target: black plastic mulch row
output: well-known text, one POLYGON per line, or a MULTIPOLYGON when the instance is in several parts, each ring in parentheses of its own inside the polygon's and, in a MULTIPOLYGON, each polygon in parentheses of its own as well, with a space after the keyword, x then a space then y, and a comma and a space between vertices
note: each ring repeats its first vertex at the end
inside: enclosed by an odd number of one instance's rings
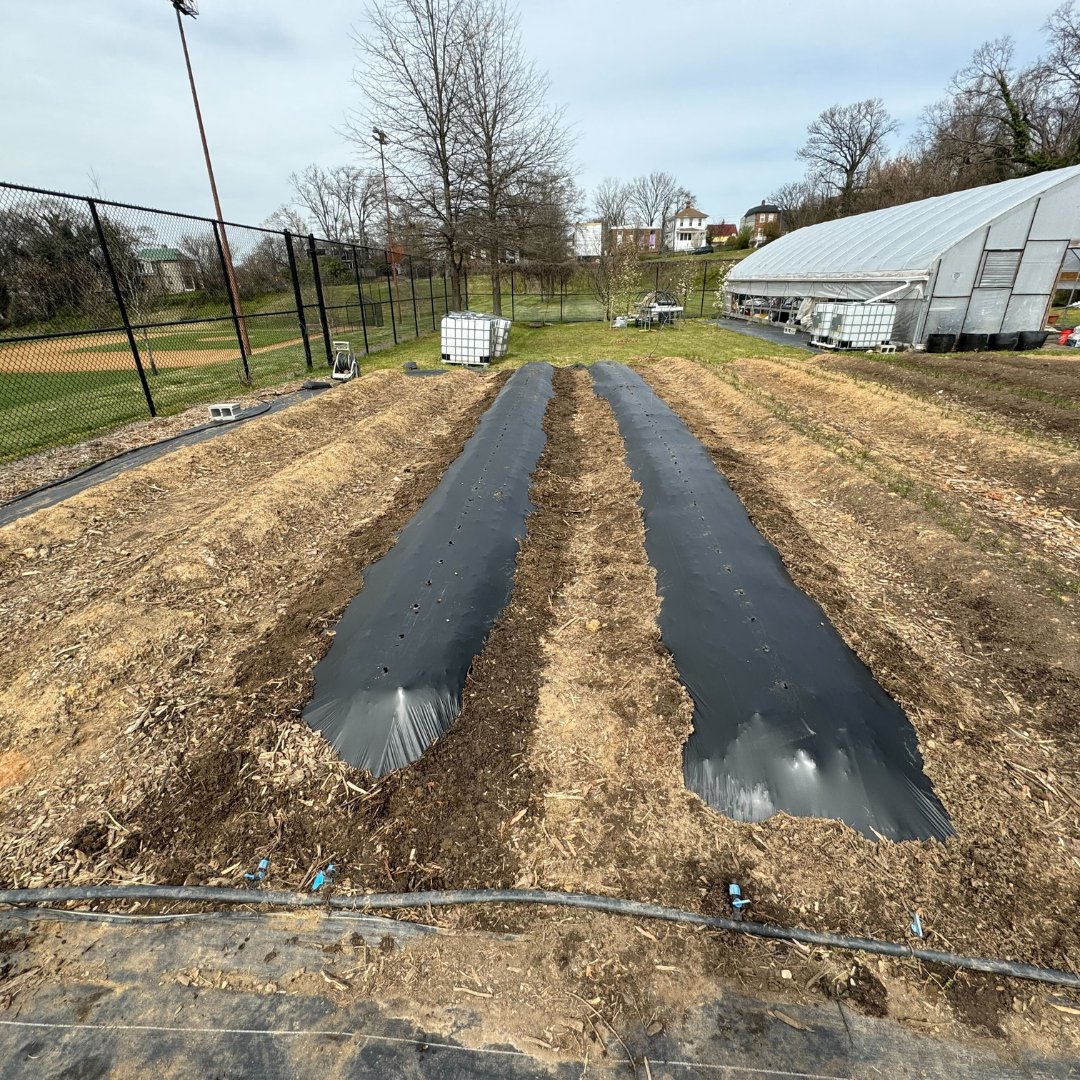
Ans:
POLYGON ((924 773, 915 733, 907 717, 833 628, 821 608, 793 584, 775 548, 761 535, 701 444, 641 377, 624 365, 605 361, 591 368, 596 390, 611 404, 626 446, 626 460, 641 489, 647 552, 658 578, 661 635, 694 702, 694 729, 684 752, 685 783, 712 807, 739 820, 759 821, 781 810, 793 815, 840 819, 866 835, 898 840, 947 837, 952 832, 948 817, 924 773))

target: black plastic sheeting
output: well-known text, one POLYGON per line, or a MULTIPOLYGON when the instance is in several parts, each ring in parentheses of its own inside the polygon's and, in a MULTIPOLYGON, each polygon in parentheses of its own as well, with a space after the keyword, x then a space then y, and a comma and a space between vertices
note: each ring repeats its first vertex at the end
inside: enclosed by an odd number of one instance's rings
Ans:
POLYGON ((134 468, 144 465, 182 447, 193 445, 216 437, 239 423, 264 415, 277 412, 311 398, 323 390, 332 388, 334 384, 311 380, 300 390, 282 395, 243 411, 232 419, 208 422, 164 439, 125 451, 90 465, 68 476, 23 493, 0 505, 0 527, 37 511, 56 504, 134 468))
POLYGON ((547 440, 541 425, 552 394, 552 366, 530 362, 510 378, 432 494, 404 528, 393 548, 365 572, 363 587, 342 616, 331 650, 315 668, 315 691, 303 717, 348 761, 380 777, 415 760, 457 719, 467 672, 511 595, 516 559, 532 504, 529 499, 531 477, 547 440))
POLYGON ((611 405, 626 445, 628 465, 641 488, 648 556, 656 572, 661 599, 660 626, 663 639, 695 704, 694 727, 683 754, 685 783, 715 809, 738 820, 759 821, 781 810, 793 815, 841 819, 867 836, 894 840, 944 838, 953 831, 924 771, 914 731, 905 715, 835 631, 820 608, 791 581, 775 548, 761 535, 699 441, 636 373, 621 364, 601 361, 591 369, 596 389, 611 405))

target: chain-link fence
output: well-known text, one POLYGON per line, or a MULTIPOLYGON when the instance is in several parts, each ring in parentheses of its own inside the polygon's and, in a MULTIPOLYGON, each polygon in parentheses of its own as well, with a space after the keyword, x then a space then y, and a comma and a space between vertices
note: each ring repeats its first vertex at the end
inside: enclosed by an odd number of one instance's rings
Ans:
POLYGON ((88 198, 0 183, 0 462, 147 417, 172 414, 199 403, 230 398, 246 388, 268 386, 327 369, 335 341, 348 341, 359 355, 435 330, 447 308, 448 284, 427 261, 378 249, 88 198))
MULTIPOLYGON (((454 293, 443 270, 426 258, 309 236, 0 183, 0 463, 142 418, 173 414, 204 401, 226 400, 247 388, 273 385, 326 369, 333 359, 333 342, 347 341, 358 356, 437 330, 454 293)), ((520 321, 581 321, 605 318, 603 265, 582 265, 570 259, 555 263, 530 262, 498 267, 502 313, 520 321)), ((640 290, 662 289, 675 293, 686 317, 710 316, 718 271, 702 259, 642 260, 639 275, 640 290)), ((462 306, 477 311, 493 311, 495 287, 490 268, 471 263, 462 272, 462 306)))
MULTIPOLYGON (((526 262, 500 267, 501 313, 515 321, 572 322, 604 320, 608 312, 620 314, 610 279, 610 267, 600 260, 582 262, 571 260, 560 263, 538 263, 526 262)), ((714 304, 717 289, 722 283, 732 259, 727 257, 675 255, 664 257, 642 257, 636 272, 636 286, 622 300, 633 301, 655 291, 667 292, 683 310, 682 318, 714 318, 718 315, 714 304)), ((465 277, 465 294, 468 308, 476 311, 492 311, 491 267, 472 264, 465 277)))

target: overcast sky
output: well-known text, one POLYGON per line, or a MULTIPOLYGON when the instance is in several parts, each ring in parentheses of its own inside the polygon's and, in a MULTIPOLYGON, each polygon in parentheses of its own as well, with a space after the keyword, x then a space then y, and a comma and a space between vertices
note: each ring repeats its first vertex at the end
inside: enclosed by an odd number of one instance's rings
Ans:
MULTIPOLYGON (((802 170, 794 155, 809 121, 828 105, 879 95, 902 125, 901 142, 915 130, 922 108, 941 94, 949 78, 982 40, 1011 33, 1025 61, 1042 49, 1041 25, 1058 0, 911 0, 894 6, 859 0, 828 0, 784 7, 685 0, 678 5, 636 0, 522 0, 521 17, 525 45, 551 76, 553 101, 564 104, 576 135, 579 182, 589 191, 605 174, 625 177, 659 168, 674 172, 713 221, 730 220, 802 170)), ((83 194, 94 171, 105 196, 122 201, 209 215, 211 206, 173 13, 167 0, 2 0, 4 46, 0 82, 0 179, 83 194)), ((228 219, 257 224, 289 197, 288 174, 310 163, 359 162, 358 153, 335 132, 356 93, 350 27, 362 28, 362 4, 353 0, 202 0, 203 13, 186 27, 225 213, 228 219)))

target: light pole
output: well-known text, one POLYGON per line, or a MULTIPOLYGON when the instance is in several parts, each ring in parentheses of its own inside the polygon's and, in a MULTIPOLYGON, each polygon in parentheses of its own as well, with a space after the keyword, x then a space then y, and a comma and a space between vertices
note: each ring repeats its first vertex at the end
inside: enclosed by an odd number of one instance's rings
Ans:
POLYGON ((245 353, 249 356, 251 352, 246 323, 243 317, 231 251, 224 222, 198 97, 184 29, 182 16, 198 17, 198 0, 169 0, 175 10, 195 112, 209 180, 225 265, 226 283, 233 305, 238 317, 238 324, 245 353))
POLYGON ((372 129, 379 147, 381 167, 384 191, 384 199, 386 218, 388 254, 388 260, 396 276, 396 268, 393 264, 394 260, 392 226, 389 203, 384 151, 384 147, 390 140, 384 131, 376 127, 372 129))

